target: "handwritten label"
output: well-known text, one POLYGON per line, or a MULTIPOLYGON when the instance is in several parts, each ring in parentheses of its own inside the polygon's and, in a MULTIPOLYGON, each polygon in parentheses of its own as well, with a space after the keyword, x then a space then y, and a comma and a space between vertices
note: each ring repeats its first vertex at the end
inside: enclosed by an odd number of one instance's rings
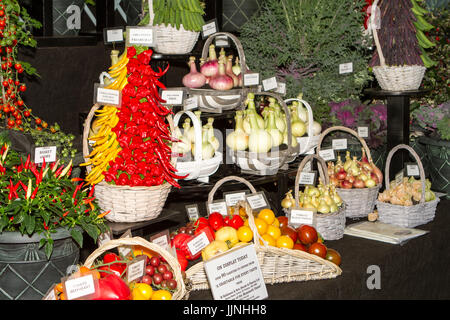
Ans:
POLYGON ((202 26, 202 38, 206 38, 213 34, 217 32, 217 23, 215 19, 206 23, 202 26))
POLYGON ((141 255, 134 259, 129 263, 128 262, 127 273, 127 279, 128 283, 132 283, 131 282, 144 276, 145 274, 146 261, 146 257, 145 255, 141 255))
MULTIPOLYGON (((126 257, 132 253, 133 251, 131 246, 123 245, 117 248, 119 252, 119 253, 122 257, 126 257)), ((120 239, 127 238, 131 238, 132 236, 131 229, 127 229, 122 235, 120 238, 120 239)))
POLYGON ((108 89, 98 86, 96 92, 95 98, 95 102, 99 104, 105 105, 120 106, 121 104, 121 91, 112 89, 108 89))
POLYGON ((48 147, 39 147, 35 148, 35 157, 34 161, 36 164, 43 163, 44 159, 46 163, 56 162, 56 157, 57 147, 55 146, 50 146, 48 147))
POLYGON ((207 246, 210 242, 205 232, 201 232, 201 233, 194 237, 193 239, 186 243, 187 246, 192 255, 196 255, 198 253, 207 246))
POLYGON ((230 45, 229 41, 228 36, 225 35, 215 36, 215 46, 218 47, 229 47, 230 45))
POLYGON ((401 171, 396 174, 395 177, 395 184, 398 185, 402 183, 404 177, 404 173, 402 169, 401 171))
POLYGON ((186 205, 186 211, 190 222, 191 221, 196 221, 199 217, 199 210, 197 204, 192 204, 190 205, 186 205))
POLYGON ((316 173, 314 172, 301 172, 300 175, 299 184, 302 185, 314 185, 315 181, 316 173))
POLYGON ((225 201, 221 200, 223 201, 218 201, 208 204, 209 214, 213 213, 214 212, 218 212, 225 216, 226 215, 228 214, 227 206, 225 201))
POLYGON ((97 243, 99 247, 103 245, 105 243, 113 239, 112 233, 111 230, 107 230, 106 232, 100 234, 97 239, 97 243))
POLYGON ((193 96, 184 100, 184 106, 183 104, 184 110, 184 111, 188 111, 190 110, 197 109, 198 107, 198 96, 193 96))
POLYGON ((358 135, 362 138, 368 138, 369 136, 369 128, 367 127, 358 127, 357 130, 358 135))
POLYGON ((327 149, 323 150, 320 150, 319 152, 319 156, 323 158, 326 161, 330 161, 335 160, 335 154, 333 149, 327 149))
POLYGON ((259 192, 255 194, 250 194, 246 195, 246 199, 252 209, 255 210, 266 208, 269 208, 268 202, 263 192, 259 192))
POLYGON ((245 73, 243 77, 244 86, 255 86, 259 85, 260 79, 260 74, 258 73, 245 73))
POLYGON ((183 99, 184 91, 182 90, 163 90, 161 93, 161 98, 166 101, 164 104, 173 105, 183 105, 183 99))
POLYGON ((128 45, 139 45, 153 47, 155 39, 154 38, 153 29, 150 27, 127 27, 127 41, 128 45))
POLYGON ((124 40, 123 29, 121 28, 113 28, 111 29, 104 29, 105 43, 123 42, 124 40))
POLYGON ((208 278, 213 296, 214 300, 260 300, 268 298, 267 290, 254 246, 249 244, 230 250, 224 253, 204 262, 205 272, 208 278))
POLYGON ((312 225, 314 224, 314 216, 315 212, 314 210, 300 209, 292 209, 288 217, 289 224, 295 227, 296 227, 303 224, 312 225))
POLYGON ((158 233, 150 237, 150 242, 154 243, 158 245, 164 249, 167 250, 171 249, 170 248, 170 235, 169 230, 165 230, 163 231, 158 233))
POLYGON ((225 193, 224 194, 225 201, 228 207, 229 206, 234 206, 237 202, 241 200, 245 200, 246 196, 246 192, 244 190, 243 192, 225 193))
POLYGON ((417 164, 407 164, 406 167, 407 176, 420 176, 419 168, 417 164))
POLYGON ((339 74, 345 74, 353 72, 353 63, 351 62, 347 63, 344 63, 339 65, 339 74))
POLYGON ((340 150, 347 149, 347 139, 333 139, 332 142, 332 148, 336 150, 340 150))
POLYGON ((277 89, 278 85, 277 82, 276 77, 270 77, 272 78, 264 79, 262 82, 263 87, 264 91, 269 91, 275 89, 277 89))
POLYGON ((84 276, 78 277, 64 281, 63 285, 66 298, 69 300, 80 299, 78 298, 89 296, 94 294, 96 290, 94 280, 93 274, 89 274, 84 276))
POLYGON ((285 95, 286 93, 286 83, 282 82, 277 82, 277 87, 275 91, 276 92, 282 95, 285 95))

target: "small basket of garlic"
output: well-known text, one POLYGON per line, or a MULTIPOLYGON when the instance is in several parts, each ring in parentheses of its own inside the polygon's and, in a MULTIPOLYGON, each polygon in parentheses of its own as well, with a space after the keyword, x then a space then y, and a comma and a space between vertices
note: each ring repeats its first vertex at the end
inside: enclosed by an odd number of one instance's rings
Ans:
POLYGON ((220 143, 214 133, 213 123, 214 119, 209 117, 207 124, 202 125, 201 115, 201 111, 179 111, 174 117, 174 137, 180 141, 173 144, 172 152, 181 156, 176 164, 177 173, 182 176, 189 174, 184 180, 199 180, 207 178, 215 173, 218 169, 223 160, 222 153, 218 151, 220 146, 220 143), (187 115, 183 124, 183 133, 178 125, 181 118, 185 114, 187 115))

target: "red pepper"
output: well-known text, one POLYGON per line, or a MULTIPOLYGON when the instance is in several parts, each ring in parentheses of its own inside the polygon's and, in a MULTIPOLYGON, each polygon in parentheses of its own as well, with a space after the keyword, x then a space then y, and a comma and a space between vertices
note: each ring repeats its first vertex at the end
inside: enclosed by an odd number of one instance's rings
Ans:
POLYGON ((32 199, 34 199, 38 191, 39 186, 36 186, 35 190, 33 192, 30 197, 32 199))
POLYGON ((31 159, 30 154, 28 154, 27 159, 25 163, 24 168, 25 170, 29 170, 28 169, 30 165, 31 159))
POLYGON ((202 224, 202 225, 195 229, 194 236, 197 236, 201 234, 201 233, 205 233, 209 241, 210 242, 214 241, 215 237, 215 235, 214 231, 211 226, 202 224))
POLYGON ((104 277, 98 280, 98 289, 96 292, 96 296, 91 300, 130 300, 131 292, 129 286, 120 277, 115 274, 109 274, 104 277))
POLYGON ((205 225, 209 226, 209 222, 207 218, 203 217, 199 217, 194 223, 193 225, 195 229, 202 227, 204 225, 205 225))
POLYGON ((225 216, 224 219, 224 225, 228 226, 230 221, 230 217, 229 216, 225 216))
POLYGON ((213 230, 216 231, 223 227, 224 225, 224 219, 222 215, 218 212, 214 212, 210 214, 208 219, 209 221, 209 223, 213 230))
POLYGON ((180 265, 182 271, 185 271, 188 265, 188 261, 185 256, 180 250, 176 250, 177 256, 178 261, 180 265))
POLYGON ((238 229, 242 226, 244 225, 244 221, 241 216, 236 214, 231 218, 230 219, 228 225, 232 227, 237 230, 238 229))
POLYGON ((136 51, 135 47, 131 46, 129 47, 127 47, 127 56, 130 60, 132 58, 136 55, 136 51))

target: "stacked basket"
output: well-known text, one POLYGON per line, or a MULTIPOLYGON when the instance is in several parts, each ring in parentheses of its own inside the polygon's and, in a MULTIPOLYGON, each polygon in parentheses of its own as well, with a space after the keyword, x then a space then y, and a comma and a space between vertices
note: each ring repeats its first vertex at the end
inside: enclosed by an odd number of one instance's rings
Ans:
MULTIPOLYGON (((343 199, 346 204, 345 215, 346 218, 356 218, 367 217, 367 215, 373 211, 378 194, 382 184, 381 181, 378 185, 370 188, 355 188, 349 189, 337 188, 339 196, 343 199)), ((370 151, 364 139, 361 138, 355 130, 340 126, 335 126, 327 129, 321 134, 315 154, 320 155, 321 145, 323 140, 327 134, 333 131, 343 131, 351 134, 357 138, 361 144, 365 152, 369 162, 371 165, 373 162, 370 151)))

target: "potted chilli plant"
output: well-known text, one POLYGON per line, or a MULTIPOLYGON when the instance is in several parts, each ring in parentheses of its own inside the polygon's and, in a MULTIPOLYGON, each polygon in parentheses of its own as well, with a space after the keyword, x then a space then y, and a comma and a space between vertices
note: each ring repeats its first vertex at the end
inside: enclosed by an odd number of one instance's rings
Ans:
POLYGON ((106 213, 100 213, 91 189, 84 189, 79 177, 70 179, 72 164, 62 165, 55 163, 38 165, 32 162, 29 156, 25 159, 12 149, 9 143, 1 141, 0 154, 0 300, 41 299, 53 283, 58 283, 65 274, 68 267, 77 264, 79 257, 79 249, 83 244, 83 230, 96 241, 98 236, 108 230, 103 217, 106 213))

